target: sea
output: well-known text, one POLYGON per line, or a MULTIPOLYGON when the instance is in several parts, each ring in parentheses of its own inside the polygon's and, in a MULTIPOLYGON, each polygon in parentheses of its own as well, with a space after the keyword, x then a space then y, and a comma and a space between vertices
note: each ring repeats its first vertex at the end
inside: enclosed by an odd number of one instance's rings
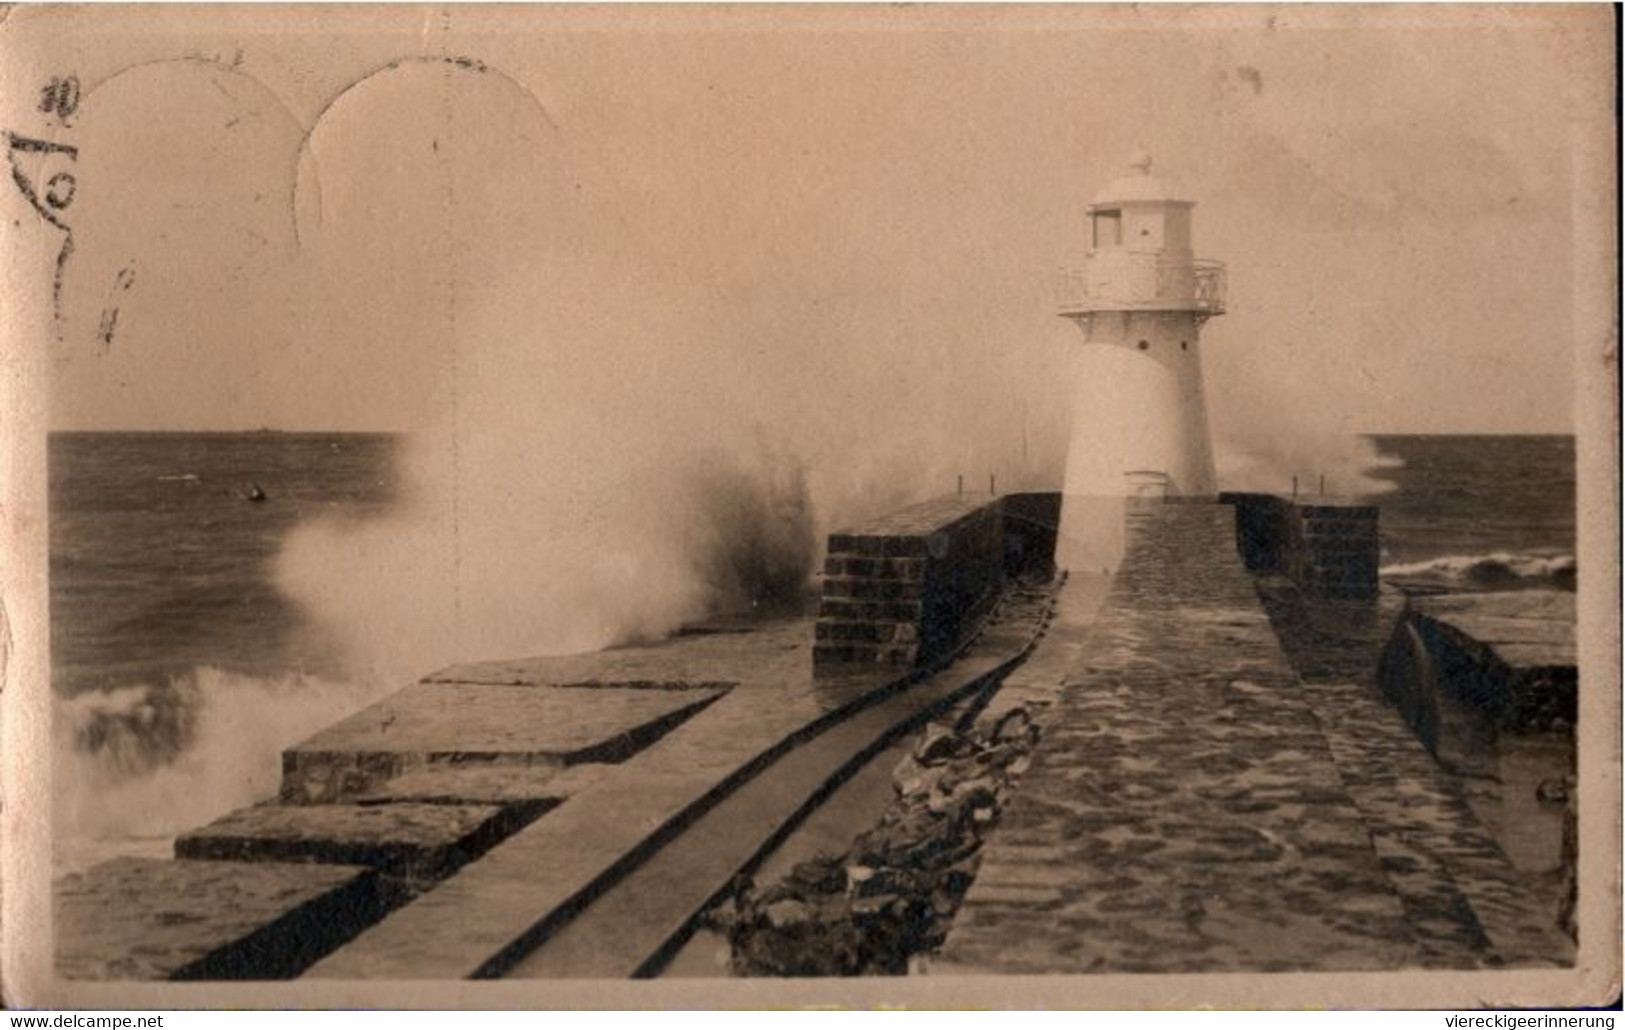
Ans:
POLYGON ((267 433, 59 433, 49 439, 50 617, 54 689, 63 697, 168 681, 203 666, 248 676, 274 676, 289 672, 336 673, 333 655, 295 604, 277 590, 270 569, 286 534, 302 521, 318 517, 365 519, 382 515, 396 496, 393 462, 397 439, 385 434, 267 433))
MULTIPOLYGON (((274 563, 286 534, 307 520, 385 518, 401 494, 395 468, 399 439, 388 435, 259 431, 238 433, 59 432, 49 439, 50 617, 57 754, 57 866, 66 871, 113 853, 163 853, 172 834, 275 792, 279 750, 341 716, 366 697, 345 679, 336 641, 275 584, 274 563)), ((1374 501, 1382 506, 1384 576, 1437 591, 1572 586, 1575 566, 1574 443, 1569 436, 1388 436, 1372 436, 1374 501)))
POLYGON ((386 516, 399 494, 395 470, 396 437, 384 434, 56 432, 48 439, 49 607, 53 694, 55 865, 64 873, 119 854, 165 855, 174 834, 275 793, 281 749, 356 709, 377 687, 349 682, 340 660, 340 643, 278 588, 273 566, 287 533, 311 519, 364 520, 386 516))
POLYGON ((1388 580, 1433 585, 1446 590, 1486 590, 1544 587, 1573 588, 1575 575, 1576 472, 1574 438, 1567 435, 1377 435, 1368 437, 1379 458, 1367 475, 1386 489, 1365 498, 1380 506, 1383 574, 1388 580))

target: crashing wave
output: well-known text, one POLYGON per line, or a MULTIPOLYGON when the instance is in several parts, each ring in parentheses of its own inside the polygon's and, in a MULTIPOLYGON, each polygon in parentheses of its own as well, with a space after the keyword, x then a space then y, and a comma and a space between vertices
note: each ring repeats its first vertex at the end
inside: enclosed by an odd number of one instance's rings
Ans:
POLYGON ((1383 579, 1463 590, 1503 590, 1544 588, 1571 590, 1575 589, 1576 561, 1573 555, 1525 554, 1497 552, 1491 554, 1446 556, 1412 563, 1383 566, 1380 571, 1383 579))
POLYGON ((254 677, 205 666, 161 683, 139 684, 58 699, 54 718, 57 743, 54 806, 57 870, 70 871, 119 854, 164 855, 172 836, 238 808, 273 797, 280 780, 282 750, 361 707, 388 688, 292 674, 271 678, 254 677))

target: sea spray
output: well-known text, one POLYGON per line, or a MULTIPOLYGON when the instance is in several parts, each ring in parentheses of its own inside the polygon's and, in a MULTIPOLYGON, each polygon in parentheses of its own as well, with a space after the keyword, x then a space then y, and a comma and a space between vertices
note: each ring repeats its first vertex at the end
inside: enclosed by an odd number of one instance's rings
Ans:
POLYGON ((1369 438, 1347 433, 1306 412, 1302 421, 1273 427, 1249 425, 1242 434, 1219 438, 1216 449, 1219 482, 1223 490, 1265 492, 1311 501, 1322 494, 1340 498, 1356 497, 1378 499, 1395 489, 1394 483, 1381 477, 1381 471, 1402 465, 1401 460, 1381 454, 1369 438))
POLYGON ((387 691, 392 684, 336 681, 301 675, 258 679, 205 666, 159 684, 136 684, 114 690, 85 693, 58 700, 53 720, 57 738, 54 805, 56 864, 64 872, 122 853, 167 854, 170 839, 176 834, 275 794, 280 774, 280 752, 387 691))
POLYGON ((710 590, 710 607, 728 612, 793 604, 808 586, 819 547, 814 506, 803 465, 792 454, 763 451, 754 470, 736 463, 715 463, 701 470, 689 484, 697 495, 699 515, 709 537, 701 551, 697 569, 710 590))
POLYGON ((419 490, 391 517, 366 523, 312 521, 291 532, 275 565, 278 584, 342 643, 344 665, 356 676, 407 682, 458 660, 583 652, 668 634, 685 622, 718 610, 737 611, 788 600, 808 584, 817 551, 814 508, 803 469, 791 454, 766 449, 740 456, 697 448, 692 455, 651 460, 632 448, 571 471, 569 482, 556 487, 540 477, 506 481, 510 469, 486 463, 489 455, 446 477, 449 485, 435 493, 421 487, 421 473, 438 460, 431 441, 406 449, 419 490))

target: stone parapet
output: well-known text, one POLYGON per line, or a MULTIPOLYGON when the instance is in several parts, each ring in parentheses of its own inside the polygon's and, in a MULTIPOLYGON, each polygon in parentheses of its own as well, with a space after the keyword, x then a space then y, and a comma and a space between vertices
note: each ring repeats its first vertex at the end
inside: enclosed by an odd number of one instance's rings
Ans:
POLYGON ((859 665, 911 666, 928 664, 952 652, 996 599, 1004 582, 1007 560, 1002 501, 988 495, 954 495, 915 505, 829 536, 819 615, 815 628, 814 663, 821 670, 859 665))
POLYGON ((1218 498, 1235 509, 1237 544, 1249 571, 1284 574, 1309 595, 1322 599, 1370 600, 1377 596, 1379 588, 1380 547, 1379 509, 1372 505, 1315 503, 1306 505, 1270 494, 1224 493, 1218 498))

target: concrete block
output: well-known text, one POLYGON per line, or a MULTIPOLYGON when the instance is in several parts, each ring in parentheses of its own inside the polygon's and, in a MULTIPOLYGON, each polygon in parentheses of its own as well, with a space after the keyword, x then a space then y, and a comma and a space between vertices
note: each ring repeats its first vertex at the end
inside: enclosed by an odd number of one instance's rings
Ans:
POLYGON ((1337 536, 1327 537, 1308 537, 1307 544, 1311 555, 1316 562, 1340 560, 1355 561, 1369 561, 1378 558, 1380 547, 1378 539, 1374 535, 1363 537, 1337 536))
POLYGON ((121 858, 63 878, 54 892, 56 964, 59 975, 67 979, 132 980, 273 979, 294 976, 380 918, 390 902, 374 871, 353 866, 286 863, 191 861, 121 858))
POLYGON ((418 802, 427 804, 520 805, 551 807, 574 790, 578 784, 570 782, 572 770, 548 766, 521 766, 497 763, 441 763, 424 765, 380 784, 354 798, 359 805, 398 802, 418 802))
POLYGON ((883 548, 883 537, 867 536, 841 533, 829 535, 826 548, 830 554, 880 556, 883 548))
POLYGON ((1360 520, 1373 521, 1379 518, 1380 507, 1372 505, 1332 505, 1300 504, 1296 506, 1305 520, 1319 520, 1343 522, 1360 520))
POLYGON ((861 665, 910 666, 915 662, 916 652, 914 646, 897 644, 885 645, 844 642, 836 643, 817 643, 814 648, 814 659, 817 664, 827 666, 861 665))
POLYGON ((1573 724, 1577 714, 1577 663, 1574 638, 1575 596, 1567 591, 1531 591, 1449 595, 1414 599, 1408 622, 1427 649, 1432 667, 1417 670, 1424 680, 1479 708, 1504 728, 1517 731, 1573 724))
POLYGON ((871 579, 893 579, 909 581, 923 580, 925 569, 925 560, 920 558, 900 558, 860 557, 832 554, 826 558, 825 571, 826 576, 847 576, 871 579))
POLYGON ((823 584, 823 595, 830 597, 841 597, 875 601, 910 600, 918 598, 920 587, 918 583, 884 579, 879 580, 856 577, 827 577, 823 584))
POLYGON ((868 621, 916 622, 922 614, 922 604, 919 600, 875 601, 838 597, 824 597, 820 603, 819 615, 835 619, 868 621))
POLYGON ((540 810, 514 806, 400 803, 371 805, 262 805, 236 811, 206 826, 179 836, 174 844, 176 859, 243 861, 312 862, 373 867, 414 881, 436 880, 469 861, 540 814, 540 810))
MULTIPOLYGON (((1007 565, 1023 566, 1028 560, 1020 555, 1011 558, 1003 528, 1002 503, 996 498, 957 495, 914 506, 830 537, 820 621, 814 635, 819 643, 907 643, 912 662, 946 653, 971 632, 1001 589, 1007 565)), ((827 648, 814 651, 815 665, 847 657, 827 648)), ((1040 514, 1048 508, 1032 501, 1026 507, 1040 514)), ((1026 536, 1038 539, 1041 534, 1031 530, 1026 536)))
POLYGON ((725 694, 728 687, 712 685, 690 689, 651 689, 640 685, 522 686, 451 682, 423 682, 412 686, 319 733, 284 753, 281 799, 290 803, 329 803, 349 799, 392 778, 434 762, 474 760, 521 766, 560 766, 592 761, 622 761, 725 694))
POLYGON ((931 537, 937 534, 920 534, 883 537, 881 554, 890 558, 924 558, 930 553, 932 545, 931 537))
POLYGON ((928 554, 929 544, 926 534, 905 532, 893 534, 834 534, 829 537, 827 547, 828 553, 849 556, 879 558, 885 557, 900 558, 922 558, 928 554))
POLYGON ((820 619, 815 625, 815 639, 819 641, 850 641, 870 643, 890 643, 896 638, 897 624, 888 622, 851 622, 826 619, 820 619))

